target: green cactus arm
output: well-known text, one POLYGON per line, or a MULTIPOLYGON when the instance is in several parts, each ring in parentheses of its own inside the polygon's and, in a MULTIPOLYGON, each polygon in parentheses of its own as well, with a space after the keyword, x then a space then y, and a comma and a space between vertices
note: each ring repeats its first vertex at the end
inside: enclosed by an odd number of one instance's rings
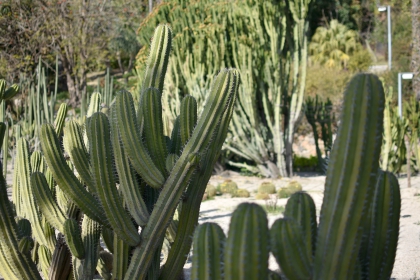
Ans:
POLYGON ((52 255, 50 251, 47 246, 40 245, 38 250, 39 264, 39 265, 44 276, 46 278, 48 277, 50 269, 52 257, 52 255))
POLYGON ((31 175, 31 182, 33 193, 36 199, 37 204, 40 210, 49 223, 55 228, 59 230, 60 232, 64 232, 63 226, 66 219, 65 215, 55 201, 44 175, 40 172, 36 172, 31 175))
POLYGON ((29 220, 22 218, 17 218, 18 234, 18 239, 19 239, 25 236, 31 236, 32 234, 32 229, 29 220))
POLYGON ((131 246, 136 246, 140 241, 140 237, 137 230, 132 223, 131 218, 126 211, 124 207, 115 184, 114 172, 112 164, 113 155, 112 154, 110 136, 111 138, 109 120, 104 113, 98 112, 91 116, 87 131, 91 151, 90 155, 93 177, 98 197, 110 224, 117 235, 131 246), (99 134, 104 137, 98 137, 99 134))
POLYGON ((64 136, 63 141, 64 147, 71 159, 80 177, 86 184, 88 186, 91 193, 96 193, 96 191, 93 180, 91 170, 89 159, 89 155, 85 146, 83 138, 82 133, 81 127, 74 120, 70 120, 66 125, 64 129, 64 136))
POLYGON ((144 120, 144 126, 143 133, 147 150, 149 151, 150 155, 161 173, 164 174, 166 173, 165 162, 168 152, 166 147, 166 143, 163 132, 162 110, 161 97, 161 93, 153 88, 148 88, 143 91, 142 98, 142 112, 144 120))
POLYGON ((397 178, 392 173, 380 171, 374 192, 374 196, 369 214, 369 219, 367 222, 369 225, 369 231, 366 233, 367 239, 364 250, 365 254, 362 259, 361 263, 362 267, 362 274, 364 279, 390 279, 396 255, 399 232, 399 223, 401 208, 401 197, 399 184, 397 178))
POLYGON ((270 241, 271 250, 286 277, 291 280, 304 279, 311 279, 311 275, 312 269, 311 265, 312 253, 308 255, 308 244, 306 244, 302 230, 297 222, 293 219, 289 218, 277 219, 270 230, 270 241))
POLYGON ((146 71, 144 75, 144 80, 142 86, 142 92, 149 88, 154 88, 158 89, 160 94, 161 94, 163 90, 164 78, 167 68, 169 59, 169 54, 171 49, 172 43, 172 32, 168 25, 159 25, 155 30, 151 44, 149 58, 148 56, 146 71))
POLYGON ((57 243, 54 251, 51 257, 48 276, 48 280, 56 280, 67 279, 71 273, 71 254, 64 241, 63 235, 59 232, 57 239, 57 243))
POLYGON ((85 257, 82 265, 83 267, 83 272, 79 280, 91 280, 95 274, 99 253, 98 249, 101 230, 101 225, 95 221, 87 217, 85 217, 82 222, 82 237, 85 250, 85 257))
POLYGON ((269 235, 268 222, 265 211, 258 204, 243 203, 233 212, 229 229, 228 235, 225 246, 225 252, 224 256, 225 264, 224 270, 226 279, 268 279, 269 235))
POLYGON ((113 269, 112 273, 113 275, 113 279, 117 280, 118 279, 124 279, 126 272, 127 271, 129 262, 130 246, 116 235, 114 234, 113 246, 114 256, 119 256, 113 258, 113 269))
POLYGON ((197 121, 197 103, 194 97, 188 95, 183 98, 183 99, 181 103, 180 116, 180 127, 181 145, 184 146, 187 142, 189 138, 190 138, 197 121))
POLYGON ((219 225, 214 223, 204 223, 196 228, 194 235, 191 280, 215 280, 222 279, 223 271, 223 260, 224 244, 226 240, 225 234, 219 225))
POLYGON ((56 130, 57 135, 60 135, 63 130, 63 125, 64 127, 65 120, 67 113, 68 107, 66 103, 62 103, 59 108, 54 122, 55 132, 56 130))
POLYGON ((170 175, 164 184, 148 223, 141 233, 141 238, 146 242, 141 242, 140 246, 135 249, 132 261, 127 272, 126 279, 135 279, 144 277, 144 271, 146 271, 150 264, 152 256, 147 254, 157 248, 158 242, 151 242, 150 239, 162 240, 171 217, 196 167, 200 157, 199 153, 203 153, 207 149, 215 134, 220 126, 220 122, 226 110, 229 110, 229 106, 235 106, 228 100, 235 100, 239 78, 239 72, 233 69, 229 70, 226 69, 220 72, 216 78, 207 100, 206 105, 190 139, 186 145, 179 159, 172 170, 170 175))
POLYGON ((89 106, 88 108, 86 117, 91 117, 94 113, 99 111, 101 106, 101 94, 97 92, 94 92, 90 97, 89 106))
POLYGON ((81 232, 77 221, 73 219, 68 219, 64 221, 63 229, 63 233, 65 237, 67 245, 71 252, 73 256, 79 259, 84 259, 85 255, 85 250, 81 235, 81 232))
POLYGON ((170 150, 170 154, 175 154, 179 155, 180 154, 182 145, 180 133, 180 116, 178 116, 175 120, 173 129, 171 133, 171 139, 170 150))
POLYGON ((4 179, 0 175, 0 248, 1 252, 0 259, 1 259, 0 263, 4 265, 0 271, 4 278, 5 277, 12 272, 10 279, 26 279, 30 280, 35 279, 41 280, 42 279, 33 261, 28 256, 21 254, 18 248, 18 230, 7 194, 6 185, 4 179))
POLYGON ((108 249, 111 253, 115 253, 113 252, 114 244, 114 233, 112 229, 103 227, 101 232, 102 238, 103 241, 108 249))
POLYGON ((301 227, 306 246, 307 252, 308 257, 312 266, 313 258, 314 253, 315 255, 317 228, 316 211, 315 204, 313 200, 309 194, 302 192, 297 192, 292 195, 287 202, 284 213, 284 217, 294 219, 298 224, 301 227))
POLYGON ((132 163, 133 167, 149 185, 155 188, 159 188, 163 185, 165 178, 158 168, 152 160, 141 139, 139 132, 139 125, 135 116, 133 101, 131 94, 127 92, 121 92, 116 98, 116 115, 119 129, 124 148, 128 157, 132 163))
POLYGON ((378 78, 371 74, 358 74, 351 80, 346 89, 340 127, 332 150, 326 179, 323 203, 321 211, 314 264, 314 279, 332 279, 354 270, 361 238, 360 226, 363 218, 367 213, 366 205, 369 204, 364 200, 372 198, 373 185, 375 184, 381 145, 383 124, 384 91, 378 78))
MULTIPOLYGON (((202 198, 213 170, 210 166, 213 166, 217 160, 228 131, 229 125, 229 120, 231 119, 235 106, 231 106, 231 104, 235 104, 236 98, 231 98, 229 101, 229 105, 223 116, 216 135, 213 142, 211 142, 206 154, 201 161, 201 166, 207 165, 208 168, 199 169, 190 184, 194 188, 188 188, 186 194, 187 199, 183 201, 181 210, 179 216, 179 220, 177 230, 177 234, 173 243, 166 262, 161 273, 160 279, 166 279, 181 273, 188 254, 190 250, 192 239, 189 237, 193 235, 198 221, 200 205, 202 201, 202 198)), ((239 83, 235 86, 239 87, 239 83)))
POLYGON ((113 268, 112 264, 113 260, 113 255, 106 251, 100 251, 99 253, 99 257, 96 270, 97 270, 101 277, 105 280, 111 280, 112 278, 112 274, 113 268))
POLYGON ((6 89, 6 81, 4 79, 0 79, 0 101, 3 97, 4 93, 6 89))
POLYGON ((5 123, 1 122, 0 123, 0 149, 1 149, 3 145, 3 141, 7 130, 7 125, 5 123))
POLYGON ((2 97, 3 100, 8 100, 14 97, 19 91, 19 85, 15 84, 14 84, 8 88, 4 93, 2 97))
POLYGON ((28 219, 31 222, 33 234, 36 241, 42 245, 44 245, 53 250, 55 242, 54 238, 47 238, 41 225, 41 218, 38 211, 33 194, 33 188, 30 183, 30 179, 31 171, 29 161, 29 149, 27 141, 23 137, 17 141, 17 153, 16 157, 19 162, 19 180, 20 186, 22 190, 22 201, 24 208, 24 217, 28 219))
POLYGON ((41 137, 41 145, 46 162, 52 173, 54 178, 58 185, 71 199, 86 215, 101 223, 106 223, 106 217, 104 214, 103 209, 93 195, 86 191, 84 187, 75 176, 67 164, 61 152, 56 133, 51 125, 45 124, 41 128, 40 139, 41 137))
POLYGON ((44 172, 44 163, 42 155, 40 151, 35 151, 31 154, 30 158, 30 162, 31 172, 44 172))
MULTIPOLYGON (((131 215, 138 225, 143 226, 147 223, 149 216, 150 216, 146 205, 142 197, 137 179, 135 176, 134 171, 125 153, 119 134, 117 123, 117 122, 111 122, 111 138, 114 155, 116 169, 118 174, 119 182, 119 189, 123 195, 125 204, 131 215)), ((115 119, 115 109, 113 106, 110 113, 111 119, 115 119)))

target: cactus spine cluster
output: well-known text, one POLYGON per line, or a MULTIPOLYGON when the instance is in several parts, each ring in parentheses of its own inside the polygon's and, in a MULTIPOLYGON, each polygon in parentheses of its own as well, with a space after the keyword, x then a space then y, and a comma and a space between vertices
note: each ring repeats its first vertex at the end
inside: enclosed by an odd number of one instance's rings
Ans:
MULTIPOLYGON (((258 270, 252 279, 267 279, 267 273, 274 279, 281 277, 268 270, 268 249, 272 252, 281 268, 282 272, 287 279, 388 279, 391 275, 397 247, 401 201, 398 181, 393 174, 379 169, 379 159, 382 140, 383 124, 384 92, 380 81, 376 76, 369 74, 359 74, 352 79, 346 89, 340 127, 331 154, 331 163, 328 168, 323 202, 318 226, 313 199, 308 194, 300 192, 293 194, 286 205, 285 218, 278 219, 270 229, 270 246, 256 245, 266 240, 268 228, 266 223, 255 224, 252 229, 245 230, 252 222, 263 221, 263 217, 256 218, 256 212, 265 213, 258 205, 243 204, 238 207, 233 214, 224 252, 224 271, 219 272, 220 266, 211 266, 213 270, 210 275, 224 274, 226 279, 248 279, 251 274, 250 267, 258 270), (249 239, 257 247, 246 253, 250 242, 241 242, 249 239), (243 257, 248 258, 248 262, 243 264, 243 257), (237 268, 232 275, 232 265, 237 268), (228 258, 236 252, 236 258, 228 258)), ((204 224, 199 226, 194 241, 193 271, 207 266, 214 261, 214 254, 204 256, 200 246, 207 247, 212 243, 205 239, 215 235, 204 235, 201 227, 211 227, 204 224)), ((194 274, 193 279, 217 279, 194 274)), ((213 242, 214 250, 221 250, 217 242, 213 242)))
POLYGON ((0 230, 6 231, 16 229, 9 246, 2 250, 10 253, 0 254, 0 262, 6 266, 0 268, 2 276, 17 274, 19 279, 40 279, 41 275, 35 266, 37 262, 43 276, 52 279, 92 279, 97 270, 106 279, 173 279, 174 275, 180 275, 192 242, 191 237, 197 223, 200 203, 226 135, 234 107, 239 81, 239 72, 233 69, 222 70, 214 80, 199 118, 196 100, 191 96, 184 96, 177 125, 170 137, 164 134, 161 103, 164 78, 168 65, 173 33, 167 25, 160 25, 155 30, 143 83, 137 105, 129 92, 124 91, 118 94, 114 103, 106 112, 99 112, 100 95, 93 93, 86 118, 80 121, 71 120, 63 125, 64 118, 60 113, 55 124, 43 124, 39 131, 42 153, 37 151, 30 154, 26 140, 20 139, 18 146, 18 172, 13 197, 16 213, 6 209, 0 214, 8 217, 7 221, 16 215, 27 219, 31 225, 32 235, 19 237, 16 222, 12 221, 0 230), (165 266, 160 270, 160 256, 163 245, 168 252, 165 266), (111 253, 102 251, 99 242, 101 236, 111 253), (30 250, 32 237, 35 242, 34 249, 30 250), (65 154, 69 156, 70 161, 66 160, 65 154))

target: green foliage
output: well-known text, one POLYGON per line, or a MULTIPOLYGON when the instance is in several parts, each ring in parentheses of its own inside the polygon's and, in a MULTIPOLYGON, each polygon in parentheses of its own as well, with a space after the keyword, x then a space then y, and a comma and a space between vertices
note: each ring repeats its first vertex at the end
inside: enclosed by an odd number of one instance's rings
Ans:
POLYGON ((349 70, 353 72, 353 73, 366 71, 371 66, 373 62, 371 54, 367 50, 363 49, 361 49, 352 54, 349 60, 348 65, 349 70))
POLYGON ((324 65, 331 68, 347 69, 351 56, 363 48, 360 42, 359 36, 356 31, 349 29, 344 25, 335 20, 331 20, 327 27, 318 27, 310 42, 309 47, 310 60, 314 63, 319 63, 320 65, 324 65))
MULTIPOLYGON (((361 74, 354 77, 347 87, 340 127, 331 154, 331 160, 335 163, 328 166, 325 189, 319 222, 317 223, 314 202, 310 196, 301 192, 294 193, 286 205, 284 217, 275 221, 269 232, 270 242, 264 244, 267 228, 266 218, 258 206, 244 203, 238 206, 232 217, 225 248, 224 271, 229 277, 232 270, 238 273, 231 279, 244 279, 253 272, 256 279, 266 279, 269 269, 266 247, 273 254, 286 279, 333 279, 343 277, 347 279, 390 279, 395 258, 399 232, 399 222, 401 210, 401 200, 399 184, 395 175, 378 169, 383 125, 384 93, 379 78, 368 74, 361 74), (248 246, 254 246, 254 250, 250 250, 248 246), (238 258, 229 258, 234 255, 238 258)), ((195 236, 194 247, 198 247, 193 258, 193 269, 204 266, 212 261, 212 256, 207 256, 201 245, 206 239, 207 235, 195 236)), ((208 271, 207 275, 219 274, 222 268, 219 266, 208 271)), ((202 276, 194 279, 207 279, 202 276)), ((281 275, 273 276, 277 280, 281 275)))
POLYGON ((294 158, 293 165, 294 163, 294 169, 298 171, 308 171, 315 170, 317 167, 318 169, 318 157, 314 156, 312 156, 308 158, 304 157, 300 157, 295 155, 294 158))

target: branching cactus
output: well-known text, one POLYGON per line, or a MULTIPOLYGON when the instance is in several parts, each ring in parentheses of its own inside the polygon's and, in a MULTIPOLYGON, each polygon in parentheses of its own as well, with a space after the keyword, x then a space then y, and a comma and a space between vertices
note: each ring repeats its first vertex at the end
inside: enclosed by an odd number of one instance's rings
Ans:
MULTIPOLYGON (((398 181, 392 173, 378 170, 383 128, 384 95, 382 85, 376 76, 369 74, 359 74, 352 79, 346 89, 340 127, 331 154, 331 163, 328 168, 323 201, 318 226, 316 218, 314 202, 308 194, 300 192, 293 194, 286 205, 285 218, 278 219, 270 229, 270 249, 281 268, 283 275, 288 279, 390 279, 395 258, 398 238, 401 201, 398 181)), ((263 211, 258 205, 242 204, 234 211, 224 250, 219 244, 222 235, 215 235, 218 229, 207 230, 215 225, 200 225, 194 238, 193 279, 217 279, 211 275, 225 275, 225 279, 267 279, 266 275, 270 273, 271 279, 278 279, 279 275, 269 272, 264 248, 255 244, 263 243, 262 235, 267 229, 267 225, 261 222, 248 229, 251 222, 264 221, 264 217, 257 217, 255 213, 263 211), (214 261, 218 256, 213 253, 224 251, 224 270, 222 265, 215 266, 214 261), (246 240, 253 240, 254 250, 246 252, 246 240), (250 267, 258 270, 259 276, 249 278, 251 274, 250 267), (204 276, 197 272, 206 267, 210 271, 204 276), (231 274, 232 263, 237 269, 235 274, 231 274), (229 258, 232 252, 237 252, 237 258, 229 258), (248 262, 243 263, 243 257, 248 258, 248 262), (213 248, 207 248, 213 243, 213 248)))
POLYGON ((97 270, 104 279, 175 279, 180 276, 192 242, 191 237, 197 224, 200 203, 226 135, 234 107, 239 81, 239 72, 233 69, 223 70, 215 77, 204 108, 198 117, 196 100, 190 96, 185 96, 182 102, 177 128, 169 135, 164 134, 161 100, 164 80, 171 46, 172 32, 168 26, 162 25, 155 30, 139 100, 136 105, 131 94, 124 91, 118 94, 114 103, 105 113, 99 111, 100 94, 92 95, 91 106, 84 124, 71 120, 63 126, 61 115, 55 125, 45 124, 40 127, 40 137, 42 153, 34 152, 29 162, 29 149, 25 140, 19 140, 18 174, 13 195, 16 212, 30 222, 32 231, 30 236, 20 234, 14 221, 10 202, 2 203, 4 210, 1 214, 9 224, 1 228, 3 236, 10 235, 8 247, 2 247, 0 274, 7 276, 16 274, 18 279, 40 279, 41 275, 50 279, 93 279, 97 270), (160 259, 163 243, 167 252, 167 261, 161 269, 160 259), (103 251, 99 242, 101 236, 109 251, 103 251), (64 152, 61 143, 60 131, 64 132, 63 142, 64 152), (13 237, 6 231, 15 229, 13 237), (41 273, 36 270, 35 263, 40 267, 41 273), (31 239, 35 244, 31 250, 31 239), (12 252, 12 256, 3 252, 12 252))

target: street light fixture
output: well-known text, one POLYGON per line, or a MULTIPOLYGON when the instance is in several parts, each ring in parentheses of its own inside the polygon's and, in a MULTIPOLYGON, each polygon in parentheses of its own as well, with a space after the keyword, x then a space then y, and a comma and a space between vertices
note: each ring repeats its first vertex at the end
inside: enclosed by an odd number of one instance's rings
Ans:
POLYGON ((409 80, 413 79, 414 74, 411 72, 401 72, 403 73, 398 73, 398 105, 399 111, 398 109, 399 115, 399 117, 402 118, 402 80, 409 80))
POLYGON ((387 20, 388 24, 387 28, 388 36, 388 69, 391 70, 392 52, 392 47, 391 28, 391 7, 389 6, 379 6, 378 9, 379 12, 387 12, 387 20))

